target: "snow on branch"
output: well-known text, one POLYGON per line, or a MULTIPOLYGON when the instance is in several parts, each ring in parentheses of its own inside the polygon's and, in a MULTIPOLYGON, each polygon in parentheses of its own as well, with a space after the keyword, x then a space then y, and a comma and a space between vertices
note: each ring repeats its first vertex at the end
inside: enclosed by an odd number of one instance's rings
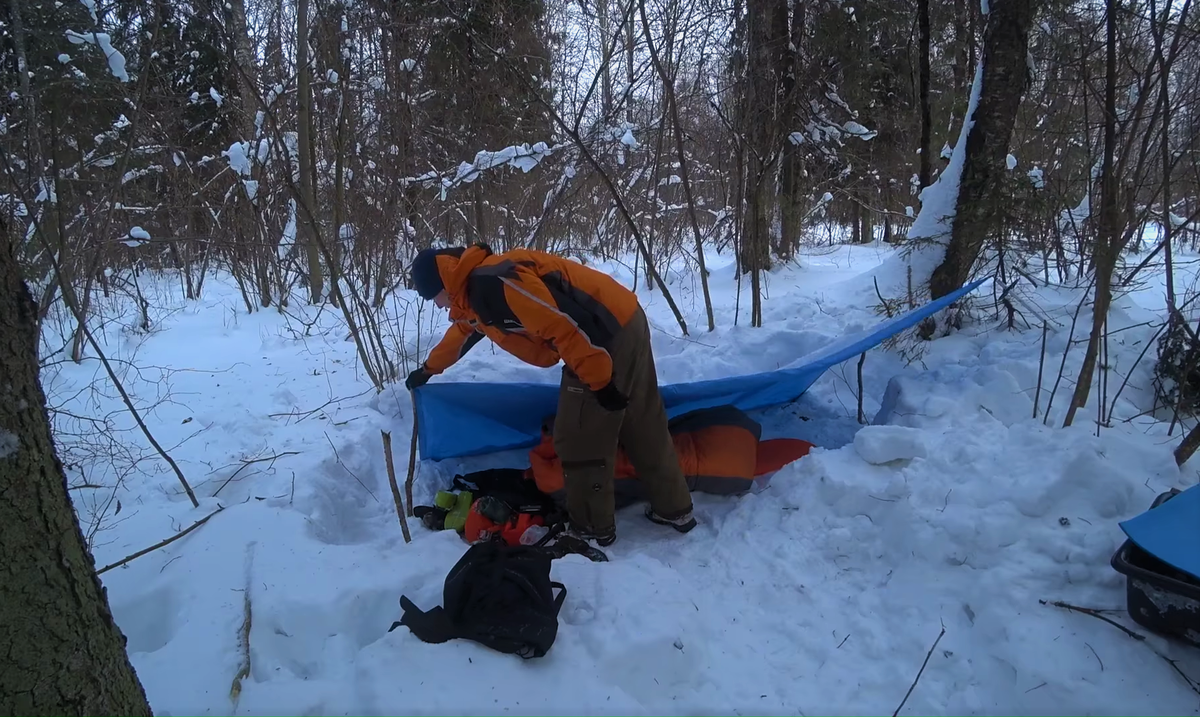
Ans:
POLYGON ((515 167, 526 173, 537 166, 545 159, 566 146, 561 144, 551 147, 543 142, 537 142, 532 147, 527 144, 510 146, 498 151, 479 151, 471 163, 463 162, 456 169, 443 172, 430 172, 414 177, 401 179, 401 186, 417 185, 426 187, 439 186, 440 199, 444 200, 449 190, 466 183, 471 183, 487 170, 506 165, 515 167))
POLYGON ((119 80, 123 82, 129 82, 130 78, 126 70, 126 61, 124 56, 112 46, 111 37, 108 33, 91 32, 85 34, 66 29, 65 33, 67 40, 73 44, 90 44, 99 46, 107 59, 111 73, 119 80))

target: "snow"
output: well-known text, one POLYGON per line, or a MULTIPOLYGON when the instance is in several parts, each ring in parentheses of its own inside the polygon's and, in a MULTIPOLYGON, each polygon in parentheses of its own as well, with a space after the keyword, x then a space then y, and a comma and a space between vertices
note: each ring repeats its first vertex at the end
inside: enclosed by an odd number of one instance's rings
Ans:
POLYGON ((111 73, 119 80, 123 82, 129 82, 130 78, 126 70, 125 59, 123 55, 112 46, 110 34, 93 32, 85 33, 78 33, 68 29, 65 33, 68 40, 73 44, 80 44, 87 43, 99 46, 107 59, 111 73))
POLYGON ((927 454, 923 439, 923 431, 902 426, 879 425, 863 427, 854 437, 854 446, 856 453, 866 462, 875 465, 880 465, 895 461, 925 458, 927 454))
POLYGON ((216 104, 218 108, 222 106, 224 98, 216 89, 210 86, 209 91, 209 95, 213 100, 216 104))
POLYGON ((57 58, 61 64, 66 64, 71 62, 71 55, 64 53, 60 53, 57 58))
POLYGON ((1027 172, 1027 176, 1028 176, 1036 189, 1043 189, 1045 186, 1044 171, 1039 167, 1034 167, 1027 172))
POLYGON ((134 226, 129 231, 126 239, 122 242, 127 246, 135 248, 140 246, 145 242, 151 239, 150 234, 140 226, 134 226))
POLYGON ((1016 157, 1010 153, 1006 157, 1006 166, 1010 171, 1016 168, 1018 161, 1016 157))
POLYGON ((328 69, 326 73, 326 79, 329 83, 334 84, 338 83, 339 79, 339 75, 336 71, 332 69, 328 69))
POLYGON ((16 435, 1 428, 0 429, 0 459, 4 459, 16 454, 19 448, 19 440, 16 435))
MULTIPOLYGON (((227 150, 223 151, 222 155, 227 157, 232 170, 242 176, 249 177, 252 172, 250 157, 251 150, 249 142, 233 142, 227 150)), ((260 163, 265 160, 269 149, 268 140, 261 140, 258 148, 257 159, 260 163)))
POLYGON ((849 134, 856 136, 865 141, 874 138, 878 133, 868 129, 864 126, 854 121, 848 121, 843 126, 843 130, 849 134))
POLYGON ((402 70, 408 72, 412 72, 415 68, 417 63, 415 59, 408 58, 401 61, 400 65, 402 70))
POLYGON ((93 22, 99 24, 95 0, 79 0, 88 10, 93 22))
MULTIPOLYGON (((193 509, 164 463, 139 459, 117 489, 71 491, 83 521, 112 494, 127 508, 103 520, 92 551, 104 566, 172 535, 223 506, 222 512, 184 538, 101 576, 134 665, 157 714, 746 714, 877 714, 896 710, 943 625, 946 630, 904 708, 905 714, 1196 714, 1198 697, 1154 651, 1170 656, 1185 674, 1200 678, 1200 656, 1152 635, 1141 643, 1096 619, 1039 604, 1042 599, 1113 610, 1105 615, 1144 634, 1124 613, 1125 582, 1108 561, 1125 537, 1116 523, 1144 511, 1160 491, 1197 483, 1196 463, 1175 467, 1167 417, 1140 416, 1150 404, 1149 361, 1133 366, 1164 310, 1161 280, 1114 302, 1108 363, 1117 378, 1134 371, 1099 438, 1090 419, 1061 430, 1070 388, 1059 387, 1048 424, 1032 417, 1035 395, 1044 413, 1059 362, 1070 343, 1069 320, 1084 289, 1040 288, 1033 297, 1051 321, 1042 394, 1036 392, 1042 330, 1003 330, 1003 320, 983 313, 956 333, 923 345, 920 355, 873 349, 863 366, 863 411, 876 425, 858 425, 855 361, 832 368, 795 404, 755 413, 767 437, 791 436, 816 442, 818 449, 740 498, 695 494, 699 526, 686 536, 649 524, 634 506, 618 513, 618 539, 601 565, 573 555, 554 562, 552 576, 569 589, 550 654, 530 663, 463 640, 425 645, 402 627, 389 633, 402 593, 426 609, 440 604, 444 577, 467 546, 452 532, 431 533, 412 520, 413 543, 402 541, 387 481, 379 431, 390 431, 398 470, 404 471, 413 416, 402 385, 377 393, 365 381, 337 313, 301 303, 247 314, 235 281, 214 273, 197 302, 180 299, 177 277, 138 276, 151 305, 153 333, 128 334, 114 298, 98 331, 155 434, 189 478, 202 505, 193 509), (229 688, 242 660, 239 637, 246 596, 252 608, 249 673, 235 701, 229 688)), ((730 254, 707 253, 718 329, 682 338, 660 293, 643 293, 661 382, 672 383, 771 370, 878 322, 873 278, 900 269, 901 252, 878 243, 808 251, 770 274, 763 328, 749 328, 744 295, 739 326, 732 325, 738 287, 730 254)), ((96 361, 56 362, 43 375, 71 482, 113 484, 122 466, 79 445, 73 416, 109 416, 124 442, 140 441, 96 361)), ((402 292, 389 302, 390 352, 402 377, 447 325, 446 315, 402 292)), ((527 366, 484 341, 439 381, 558 381, 559 371, 527 366)), ((521 462, 520 454, 418 464, 416 503, 424 504, 458 472, 521 462)), ((663 271, 691 325, 703 325, 698 282, 682 262, 663 271)), ((592 264, 630 286, 630 256, 592 264)), ((1065 362, 1069 384, 1083 351, 1076 345, 1065 362)), ((1095 416, 1096 398, 1079 415, 1095 416)))

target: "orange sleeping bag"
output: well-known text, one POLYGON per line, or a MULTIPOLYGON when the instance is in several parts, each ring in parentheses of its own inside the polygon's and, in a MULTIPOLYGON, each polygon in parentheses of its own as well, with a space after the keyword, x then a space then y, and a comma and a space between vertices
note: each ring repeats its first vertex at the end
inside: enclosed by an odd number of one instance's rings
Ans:
MULTIPOLYGON (((744 493, 751 488, 754 478, 774 472, 809 453, 813 444, 797 439, 761 440, 761 426, 737 407, 721 406, 694 411, 671 420, 669 428, 681 466, 690 490, 724 495, 744 493)), ((561 464, 555 451, 550 427, 553 423, 552 418, 544 424, 541 442, 530 451, 530 476, 542 492, 555 497, 565 488, 561 464)), ((616 470, 616 492, 619 503, 627 503, 643 497, 635 471, 624 451, 619 449, 616 470)))

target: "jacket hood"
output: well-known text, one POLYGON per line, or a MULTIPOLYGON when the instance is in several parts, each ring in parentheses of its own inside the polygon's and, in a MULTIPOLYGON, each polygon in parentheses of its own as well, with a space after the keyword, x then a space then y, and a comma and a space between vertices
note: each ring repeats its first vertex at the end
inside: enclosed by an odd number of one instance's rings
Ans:
POLYGON ((468 307, 466 287, 469 275, 476 268, 492 253, 491 249, 485 245, 476 245, 465 249, 459 257, 444 255, 437 257, 437 265, 439 274, 453 306, 460 309, 468 307))

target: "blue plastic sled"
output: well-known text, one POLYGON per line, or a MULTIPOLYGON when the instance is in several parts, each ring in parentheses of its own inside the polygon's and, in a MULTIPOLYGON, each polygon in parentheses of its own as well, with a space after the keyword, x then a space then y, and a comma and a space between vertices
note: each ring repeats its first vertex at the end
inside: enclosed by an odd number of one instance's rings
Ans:
POLYGON ((1158 506, 1119 524, 1128 538, 1142 550, 1161 561, 1200 580, 1200 485, 1196 485, 1174 496, 1158 506))

